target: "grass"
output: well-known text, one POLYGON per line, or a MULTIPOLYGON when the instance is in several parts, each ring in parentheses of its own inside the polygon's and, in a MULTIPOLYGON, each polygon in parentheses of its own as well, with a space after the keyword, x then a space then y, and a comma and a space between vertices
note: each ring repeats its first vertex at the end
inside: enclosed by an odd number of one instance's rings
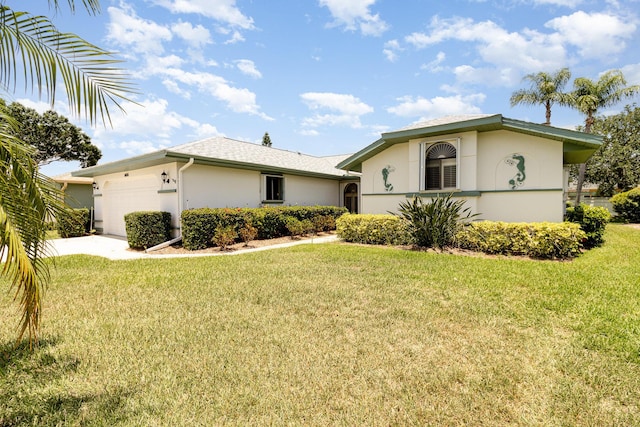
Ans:
POLYGON ((620 225, 609 225, 605 244, 570 262, 535 261, 450 255, 338 244, 307 245, 230 257, 121 261, 83 256, 58 257, 47 296, 41 346, 33 352, 12 348, 18 319, 10 294, 0 293, 0 425, 508 425, 640 425, 640 231, 620 225))

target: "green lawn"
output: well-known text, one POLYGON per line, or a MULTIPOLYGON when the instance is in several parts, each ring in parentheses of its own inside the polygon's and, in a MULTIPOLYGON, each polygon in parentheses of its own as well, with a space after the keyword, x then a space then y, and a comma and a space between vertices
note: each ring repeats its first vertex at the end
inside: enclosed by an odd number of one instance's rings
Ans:
POLYGON ((84 256, 58 257, 51 285, 47 293, 41 346, 34 352, 11 350, 19 318, 10 294, 0 291, 0 425, 338 425, 640 425, 640 230, 620 225, 609 225, 605 245, 569 262, 472 257, 340 244, 307 245, 228 257, 116 261, 84 256))

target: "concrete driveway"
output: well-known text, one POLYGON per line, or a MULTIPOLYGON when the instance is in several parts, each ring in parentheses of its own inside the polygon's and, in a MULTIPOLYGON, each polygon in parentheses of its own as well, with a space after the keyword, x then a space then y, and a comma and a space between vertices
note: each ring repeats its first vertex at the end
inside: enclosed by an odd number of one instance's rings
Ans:
POLYGON ((92 235, 90 236, 62 239, 55 239, 50 241, 53 249, 52 256, 59 256, 79 254, 101 256, 113 260, 118 260, 150 258, 171 258, 205 256, 238 255, 245 253, 279 248, 302 244, 311 244, 332 242, 339 239, 334 235, 318 237, 312 239, 296 241, 292 241, 287 243, 250 249, 234 252, 197 253, 191 254, 156 254, 130 250, 126 238, 108 235, 92 235))

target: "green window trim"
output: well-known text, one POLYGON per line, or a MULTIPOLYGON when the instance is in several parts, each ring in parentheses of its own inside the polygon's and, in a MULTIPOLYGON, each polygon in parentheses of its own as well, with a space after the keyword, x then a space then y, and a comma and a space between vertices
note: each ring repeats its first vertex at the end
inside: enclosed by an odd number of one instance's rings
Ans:
POLYGON ((509 189, 505 190, 491 190, 469 191, 449 191, 431 192, 423 191, 419 192, 401 193, 363 193, 362 196, 396 196, 409 198, 418 197, 430 197, 434 198, 439 197, 444 197, 450 194, 454 197, 480 197, 484 194, 505 193, 516 194, 514 193, 533 192, 564 192, 564 189, 560 188, 546 188, 542 189, 523 189, 515 191, 509 189))
POLYGON ((162 190, 158 190, 157 192, 158 194, 171 193, 176 193, 177 191, 177 189, 166 189, 162 190))

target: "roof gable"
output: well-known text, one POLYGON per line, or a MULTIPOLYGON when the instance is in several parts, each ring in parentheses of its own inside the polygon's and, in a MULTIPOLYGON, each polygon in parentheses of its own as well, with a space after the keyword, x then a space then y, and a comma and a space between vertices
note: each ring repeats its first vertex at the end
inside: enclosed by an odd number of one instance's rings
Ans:
POLYGON ((492 115, 477 115, 449 116, 433 120, 418 122, 400 129, 382 134, 381 138, 338 164, 339 168, 351 171, 362 172, 362 162, 398 143, 403 143, 413 139, 430 137, 470 131, 486 132, 496 130, 505 130, 563 142, 563 160, 564 164, 583 163, 595 152, 602 142, 601 136, 506 118, 499 114, 492 115))

